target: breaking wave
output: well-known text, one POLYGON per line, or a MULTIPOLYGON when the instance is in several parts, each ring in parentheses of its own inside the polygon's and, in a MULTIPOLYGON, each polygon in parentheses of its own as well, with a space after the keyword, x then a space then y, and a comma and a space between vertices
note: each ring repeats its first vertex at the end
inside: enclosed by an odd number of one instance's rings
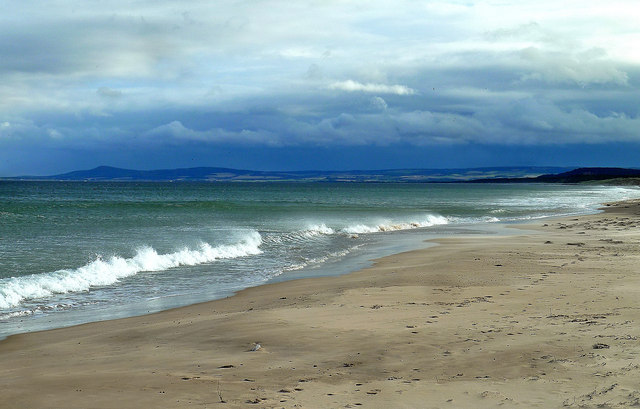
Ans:
POLYGON ((412 221, 383 221, 363 223, 355 223, 349 224, 343 222, 343 226, 338 225, 341 223, 332 224, 333 228, 324 223, 310 224, 303 229, 285 233, 273 234, 265 237, 265 242, 271 243, 302 242, 332 235, 353 235, 394 231, 405 230, 448 224, 450 220, 446 217, 435 215, 427 215, 412 221))
POLYGON ((79 268, 59 270, 54 272, 4 279, 0 280, 0 308, 6 308, 15 307, 25 300, 48 297, 54 294, 87 291, 93 287, 111 285, 123 278, 131 276, 144 271, 160 271, 180 266, 190 266, 212 262, 221 259, 229 259, 252 255, 261 254, 262 238, 258 232, 253 231, 236 244, 218 246, 214 247, 207 243, 203 243, 196 249, 185 248, 176 252, 164 254, 158 254, 156 250, 150 247, 144 247, 137 250, 135 256, 128 258, 116 256, 105 259, 99 256, 93 261, 79 268))
POLYGON ((358 224, 349 226, 343 229, 342 232, 350 234, 361 234, 381 232, 405 230, 428 227, 447 224, 449 221, 446 217, 433 215, 427 215, 424 219, 416 221, 406 222, 400 222, 396 223, 392 222, 386 222, 378 224, 369 225, 365 224, 358 224))

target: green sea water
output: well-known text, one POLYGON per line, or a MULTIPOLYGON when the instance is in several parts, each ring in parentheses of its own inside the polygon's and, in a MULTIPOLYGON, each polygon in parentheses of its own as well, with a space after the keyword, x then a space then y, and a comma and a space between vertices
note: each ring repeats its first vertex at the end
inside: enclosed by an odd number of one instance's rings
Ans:
POLYGON ((526 184, 437 184, 277 183, 156 183, 4 182, 0 183, 0 335, 102 319, 133 315, 226 296, 240 289, 278 279, 287 279, 311 274, 344 273, 381 253, 420 245, 423 238, 485 229, 497 223, 511 223, 553 216, 593 212, 604 202, 640 197, 640 189, 626 187, 526 184))

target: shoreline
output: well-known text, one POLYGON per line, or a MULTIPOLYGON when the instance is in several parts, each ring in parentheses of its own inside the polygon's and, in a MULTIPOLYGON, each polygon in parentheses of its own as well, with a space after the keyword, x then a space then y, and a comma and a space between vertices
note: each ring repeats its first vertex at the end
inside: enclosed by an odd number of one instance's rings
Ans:
MULTIPOLYGON (((374 244, 363 253, 349 256, 345 259, 336 262, 337 266, 328 267, 327 263, 317 266, 307 267, 301 270, 288 272, 271 278, 264 282, 235 290, 230 290, 219 297, 206 299, 201 298, 194 301, 192 297, 185 297, 191 300, 187 303, 181 302, 169 303, 165 306, 157 308, 150 307, 144 302, 117 306, 117 311, 105 312, 101 310, 67 311, 38 317, 28 316, 20 319, 20 323, 10 321, 16 318, 9 318, 6 324, 14 328, 22 325, 23 320, 48 320, 43 323, 30 323, 23 329, 0 333, 0 342, 10 336, 72 327, 92 323, 143 316, 232 297, 239 292, 247 289, 282 282, 310 278, 335 277, 350 274, 357 271, 371 267, 378 259, 415 250, 423 250, 431 246, 437 245, 436 239, 450 236, 503 235, 514 235, 518 232, 510 232, 511 226, 530 222, 521 220, 492 223, 483 222, 475 223, 432 226, 423 231, 411 230, 392 232, 396 236, 383 239, 374 244), (399 240, 401 244, 396 243, 392 245, 388 243, 391 239, 399 240), (50 324, 53 317, 57 320, 58 324, 50 324), (93 315, 90 319, 84 318, 93 315)), ((548 216, 540 220, 554 217, 548 216)), ((175 297, 180 299, 184 295, 175 297)))
POLYGON ((635 324, 640 317, 635 301, 640 290, 640 277, 633 274, 640 256, 637 246, 640 236, 633 229, 640 226, 640 200, 610 204, 603 213, 533 221, 516 228, 535 229, 537 233, 523 231, 511 236, 447 238, 434 240, 442 245, 383 257, 366 269, 338 276, 296 279, 244 289, 231 297, 145 315, 45 331, 13 335, 0 342, 0 389, 5 392, 0 407, 62 408, 111 407, 354 407, 594 407, 607 401, 613 408, 640 404, 637 380, 640 375, 640 331, 635 324))

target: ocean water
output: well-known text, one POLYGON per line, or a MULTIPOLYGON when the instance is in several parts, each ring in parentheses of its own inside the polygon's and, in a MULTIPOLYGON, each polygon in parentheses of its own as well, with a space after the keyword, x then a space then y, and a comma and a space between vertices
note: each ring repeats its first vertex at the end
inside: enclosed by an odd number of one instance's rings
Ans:
POLYGON ((146 183, 0 182, 0 338, 10 334, 146 313, 232 295, 234 291, 267 282, 308 276, 345 273, 361 267, 377 256, 422 246, 425 238, 456 234, 496 234, 498 225, 553 216, 595 212, 602 202, 640 197, 638 188, 531 184, 409 184, 239 183, 146 183))

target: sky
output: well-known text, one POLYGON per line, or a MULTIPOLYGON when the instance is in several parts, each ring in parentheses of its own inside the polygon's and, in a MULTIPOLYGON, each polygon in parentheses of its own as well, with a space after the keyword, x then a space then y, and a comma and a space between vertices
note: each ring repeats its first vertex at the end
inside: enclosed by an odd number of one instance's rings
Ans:
POLYGON ((565 0, 339 1, 329 0, 275 1, 54 0, 43 2, 9 0, 0 17, 0 176, 47 175, 105 165, 136 169, 214 166, 261 170, 298 170, 483 167, 488 166, 640 166, 640 4, 635 0, 565 0))

